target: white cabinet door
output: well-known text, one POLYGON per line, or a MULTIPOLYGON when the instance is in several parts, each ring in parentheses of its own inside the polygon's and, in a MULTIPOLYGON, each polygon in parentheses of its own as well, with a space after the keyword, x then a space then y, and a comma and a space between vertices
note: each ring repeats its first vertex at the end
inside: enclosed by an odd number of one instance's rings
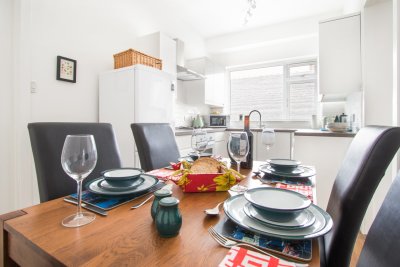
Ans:
POLYGON ((268 159, 276 158, 289 159, 291 154, 291 141, 293 133, 287 132, 276 132, 275 143, 267 150, 266 146, 262 144, 261 132, 257 132, 255 141, 256 147, 256 153, 254 157, 255 160, 264 161, 268 159))
POLYGON ((198 81, 188 81, 184 83, 186 88, 191 91, 187 95, 187 102, 190 104, 205 104, 213 106, 223 107, 225 100, 225 68, 213 62, 207 58, 201 58, 199 59, 189 60, 185 66, 192 69, 195 71, 205 75, 207 79, 198 81), (190 90, 191 88, 195 88, 194 90, 190 90))
POLYGON ((215 144, 213 150, 213 154, 218 155, 219 155, 225 158, 229 157, 228 154, 227 150, 227 146, 228 134, 225 132, 216 132, 214 135, 215 140, 215 144))
POLYGON ((360 14, 327 21, 319 23, 319 60, 320 94, 335 94, 346 95, 352 92, 361 90, 361 37, 360 14))
POLYGON ((191 145, 191 135, 184 135, 180 136, 175 136, 176 140, 180 154, 181 156, 185 156, 189 154, 192 150, 191 145))
POLYGON ((310 165, 316 168, 317 199, 319 207, 326 209, 333 184, 345 154, 353 138, 349 137, 328 137, 306 136, 295 136, 294 153, 295 159, 300 161, 305 165, 310 165))

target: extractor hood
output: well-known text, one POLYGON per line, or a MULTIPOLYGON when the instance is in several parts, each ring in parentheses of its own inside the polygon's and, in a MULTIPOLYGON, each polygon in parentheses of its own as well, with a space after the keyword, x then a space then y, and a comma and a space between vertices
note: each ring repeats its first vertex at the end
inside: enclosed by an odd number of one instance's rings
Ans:
POLYGON ((201 80, 206 78, 205 76, 187 68, 184 65, 184 60, 185 62, 184 55, 184 42, 178 39, 175 39, 176 43, 176 48, 177 48, 176 52, 177 62, 177 79, 183 81, 201 80))

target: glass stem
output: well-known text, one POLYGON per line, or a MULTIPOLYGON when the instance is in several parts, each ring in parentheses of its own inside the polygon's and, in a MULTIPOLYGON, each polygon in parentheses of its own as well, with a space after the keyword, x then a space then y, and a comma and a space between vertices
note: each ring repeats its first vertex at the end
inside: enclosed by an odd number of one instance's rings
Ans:
POLYGON ((82 194, 82 184, 83 180, 81 179, 77 181, 77 198, 78 202, 77 209, 77 215, 80 216, 82 212, 81 210, 82 194))
POLYGON ((237 161, 237 172, 240 173, 240 161, 237 161))

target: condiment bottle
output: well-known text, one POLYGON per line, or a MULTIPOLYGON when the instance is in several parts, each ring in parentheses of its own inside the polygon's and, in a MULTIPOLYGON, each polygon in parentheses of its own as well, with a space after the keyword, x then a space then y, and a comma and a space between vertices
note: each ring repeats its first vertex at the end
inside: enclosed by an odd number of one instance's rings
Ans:
POLYGON ((155 192, 154 193, 155 198, 154 199, 151 208, 151 215, 154 221, 156 215, 159 204, 159 202, 162 198, 166 197, 170 197, 172 195, 172 191, 167 189, 161 189, 155 192))
POLYGON ((244 131, 246 132, 248 136, 249 146, 249 151, 246 157, 246 160, 241 162, 241 168, 250 169, 252 169, 253 165, 253 153, 252 149, 253 145, 253 141, 254 137, 251 131, 250 130, 250 117, 247 115, 246 114, 244 121, 244 131))
POLYGON ((174 197, 166 197, 159 200, 159 205, 155 219, 156 227, 160 236, 163 237, 173 237, 179 234, 180 229, 182 224, 182 218, 180 212, 178 208, 179 200, 174 197))

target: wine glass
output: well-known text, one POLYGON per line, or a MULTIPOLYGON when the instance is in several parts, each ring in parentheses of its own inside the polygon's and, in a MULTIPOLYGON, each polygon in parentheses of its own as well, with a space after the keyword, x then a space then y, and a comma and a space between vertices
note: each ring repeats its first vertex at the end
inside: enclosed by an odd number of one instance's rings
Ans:
POLYGON ((240 172, 240 162, 245 160, 250 148, 248 138, 248 136, 246 132, 232 132, 229 137, 228 144, 228 151, 230 155, 237 163, 237 171, 240 172))
POLYGON ((73 179, 77 181, 77 196, 78 198, 77 213, 67 217, 62 221, 62 225, 68 227, 77 227, 85 225, 91 222, 95 219, 95 215, 91 213, 81 211, 82 191, 82 182, 93 170, 97 162, 97 149, 93 135, 68 135, 65 140, 61 157, 61 164, 64 171, 73 179))
POLYGON ((271 146, 275 143, 275 139, 276 137, 274 129, 268 128, 263 128, 262 131, 262 144, 266 146, 267 151, 269 150, 271 146))
POLYGON ((192 149, 196 152, 198 159, 200 158, 200 154, 207 148, 208 142, 209 141, 208 136, 206 130, 202 129, 194 129, 192 133, 191 141, 191 145, 192 149))

